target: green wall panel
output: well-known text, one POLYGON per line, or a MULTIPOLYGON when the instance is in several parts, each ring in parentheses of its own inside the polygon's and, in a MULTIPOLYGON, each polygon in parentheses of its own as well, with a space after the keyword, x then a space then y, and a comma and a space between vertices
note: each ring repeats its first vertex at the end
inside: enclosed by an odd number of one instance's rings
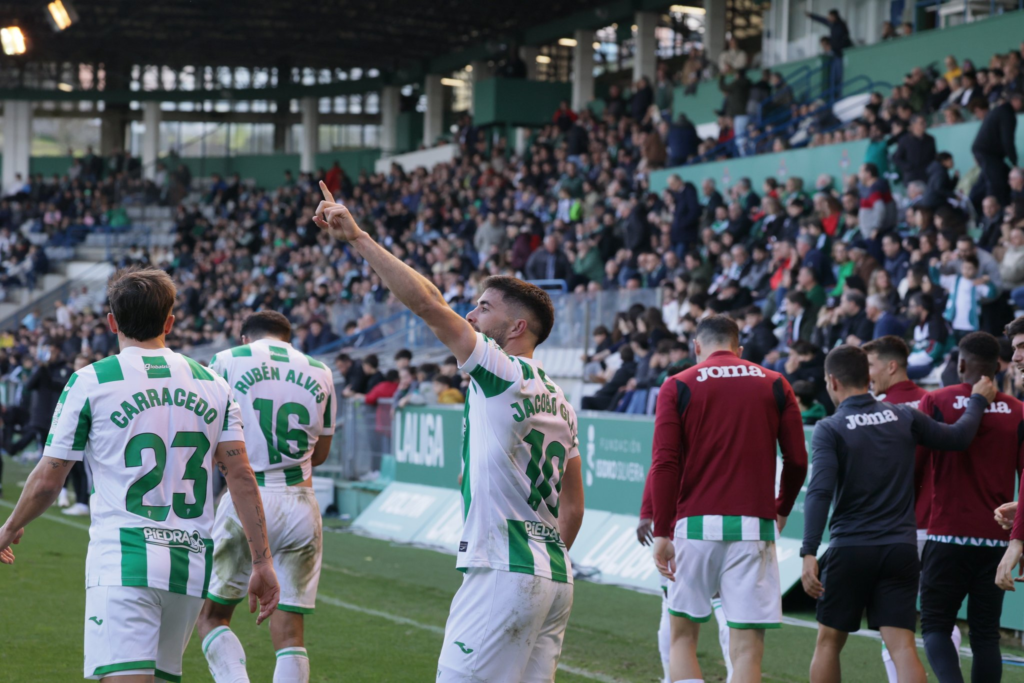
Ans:
POLYGON ((520 126, 539 126, 550 122, 561 100, 571 100, 571 83, 532 81, 520 79, 510 79, 494 78, 477 83, 474 88, 474 121, 476 125, 509 124, 520 126))

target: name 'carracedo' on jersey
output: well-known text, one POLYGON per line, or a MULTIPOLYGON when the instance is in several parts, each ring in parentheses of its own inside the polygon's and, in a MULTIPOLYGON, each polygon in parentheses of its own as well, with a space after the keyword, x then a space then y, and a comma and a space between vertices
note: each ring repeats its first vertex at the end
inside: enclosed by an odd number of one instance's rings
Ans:
POLYGON ((243 440, 240 412, 225 381, 191 359, 166 349, 127 348, 72 375, 61 395, 44 450, 44 456, 73 461, 85 459, 91 467, 96 487, 91 503, 90 541, 86 566, 87 586, 149 587, 197 597, 206 597, 212 569, 213 541, 212 457, 218 443, 243 440))
POLYGON ((333 435, 336 405, 335 390, 331 371, 323 364, 294 349, 289 343, 271 339, 261 339, 216 355, 211 362, 211 368, 229 383, 242 412, 248 454, 259 485, 266 487, 284 487, 298 484, 312 477, 311 456, 320 435, 333 435))
POLYGON ((482 567, 536 575, 571 584, 572 566, 559 532, 558 517, 561 477, 568 459, 578 457, 577 416, 562 392, 532 359, 509 356, 492 340, 478 333, 475 349, 461 369, 473 378, 467 395, 462 487, 465 522, 457 560, 457 568, 482 567))

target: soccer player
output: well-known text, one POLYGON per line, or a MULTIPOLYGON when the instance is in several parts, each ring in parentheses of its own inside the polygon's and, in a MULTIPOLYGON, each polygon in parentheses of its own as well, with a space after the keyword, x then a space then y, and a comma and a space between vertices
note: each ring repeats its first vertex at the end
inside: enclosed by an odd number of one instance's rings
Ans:
MULTIPOLYGON (((966 452, 955 452, 955 447, 938 448, 923 456, 929 459, 933 490, 921 579, 921 625, 928 659, 940 683, 963 681, 957 652, 949 638, 960 606, 967 597, 970 645, 973 653, 972 680, 977 683, 999 680, 1002 669, 999 626, 1004 596, 996 582, 997 571, 1011 536, 993 519, 993 511, 1014 499, 1016 478, 1024 469, 1024 404, 1000 391, 985 413, 977 435, 966 452)), ((930 392, 921 402, 921 410, 941 421, 951 422, 964 410, 971 384, 984 377, 991 378, 999 371, 999 341, 987 332, 970 333, 959 342, 958 372, 963 383, 930 392)))
MULTIPOLYGON (((663 597, 661 616, 658 632, 658 647, 664 671, 664 683, 673 683, 670 673, 671 633, 671 617, 668 605, 668 591, 669 581, 661 575, 660 582, 663 597)), ((638 540, 643 547, 653 544, 653 528, 651 494, 651 477, 648 476, 645 484, 640 513, 640 519, 637 530, 638 540)), ((721 598, 716 596, 712 600, 712 606, 718 627, 719 642, 727 672, 726 683, 732 683, 733 668, 729 650, 729 627, 722 610, 721 598)))
MULTIPOLYGON (((289 342, 292 336, 291 324, 284 315, 269 310, 248 315, 241 328, 242 345, 216 355, 210 369, 226 379, 241 410, 250 457, 269 521, 267 532, 281 587, 280 601, 269 625, 276 656, 274 683, 307 683, 310 666, 304 643, 304 614, 313 613, 322 559, 322 520, 312 485, 311 470, 326 461, 334 434, 336 403, 332 374, 326 366, 294 349, 289 342)), ((230 492, 220 501, 214 526, 214 570, 207 598, 199 618, 198 629, 211 673, 218 683, 248 683, 243 646, 229 625, 236 604, 243 599, 251 568, 242 555, 246 539, 230 492)))
POLYGON ((995 397, 995 385, 987 379, 979 381, 966 397, 967 410, 955 425, 945 425, 908 406, 877 401, 868 391, 870 378, 867 354, 859 347, 843 345, 829 353, 825 365, 827 389, 838 411, 816 425, 812 441, 814 471, 805 502, 802 584, 806 593, 817 600, 819 631, 809 679, 815 683, 837 683, 840 679, 840 654, 850 632, 858 630, 866 608, 869 627, 880 631, 897 669, 900 683, 923 683, 926 675, 917 655, 914 637, 916 625, 916 602, 920 563, 916 549, 914 502, 915 452, 917 444, 965 448, 974 436, 989 398, 995 397), (828 551, 823 557, 820 578, 817 554, 830 506, 833 510, 828 551))
POLYGON ((713 596, 719 592, 730 633, 730 652, 736 683, 760 681, 765 629, 781 627, 781 591, 775 542, 806 478, 807 457, 800 411, 791 387, 780 374, 740 359, 739 327, 726 316, 711 316, 700 322, 695 334, 697 365, 667 379, 658 396, 651 472, 654 531, 654 557, 660 573, 669 580, 668 607, 671 618, 671 680, 689 683, 703 680, 696 653, 700 624, 711 619, 713 596), (781 446, 783 461, 780 491, 776 498, 776 442, 781 446))
POLYGON ((454 312, 431 282, 393 256, 360 229, 345 207, 335 203, 322 182, 325 199, 317 208, 315 224, 348 243, 380 277, 385 286, 428 325, 454 355, 461 370, 472 378, 467 394, 462 487, 465 522, 456 564, 465 574, 448 618, 436 680, 442 683, 478 681, 540 683, 553 681, 572 602, 572 569, 568 554, 583 519, 583 492, 575 413, 562 392, 532 358, 536 347, 548 337, 555 319, 551 299, 542 289, 511 277, 490 277, 482 283, 477 307, 464 319, 454 312))
MULTIPOLYGON (((867 353, 872 391, 877 399, 895 405, 906 405, 918 409, 921 398, 928 393, 909 379, 907 372, 910 351, 905 341, 897 336, 887 335, 866 344, 861 348, 867 353)), ((917 479, 921 486, 916 495, 915 514, 917 522, 917 545, 920 558, 927 538, 927 527, 931 501, 931 478, 922 473, 917 479)), ((882 657, 890 683, 897 683, 897 668, 884 642, 882 646, 882 657)), ((958 652, 963 636, 958 627, 954 625, 951 639, 958 652)), ((919 465, 926 468, 928 463, 924 460, 919 465)))
POLYGON ((247 457, 239 410, 225 381, 194 361, 167 349, 164 341, 174 322, 175 288, 168 274, 156 269, 128 270, 115 274, 108 286, 110 329, 118 335, 120 353, 86 367, 71 376, 57 406, 42 459, 30 477, 15 510, 0 531, 0 561, 10 564, 14 559, 10 545, 19 541, 24 526, 44 512, 59 494, 72 463, 86 458, 94 475, 95 493, 91 499, 92 519, 86 569, 85 678, 121 683, 179 682, 182 671, 182 657, 208 590, 214 557, 213 528, 212 463, 224 474, 246 536, 252 569, 248 587, 250 612, 260 607, 257 624, 269 617, 277 605, 279 588, 265 531, 265 517, 258 486, 247 457))

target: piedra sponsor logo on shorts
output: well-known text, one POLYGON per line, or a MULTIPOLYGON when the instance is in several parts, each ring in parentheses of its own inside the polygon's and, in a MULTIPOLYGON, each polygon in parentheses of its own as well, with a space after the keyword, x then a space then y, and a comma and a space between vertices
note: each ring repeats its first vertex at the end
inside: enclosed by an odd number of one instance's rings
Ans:
POLYGON ((699 368, 697 382, 703 382, 710 378, 713 379, 747 377, 767 377, 759 366, 737 365, 731 365, 729 366, 707 366, 699 368))
POLYGON ((198 531, 188 532, 183 530, 154 528, 143 528, 145 543, 173 548, 183 548, 193 553, 201 553, 205 551, 206 547, 198 531))
MULTIPOLYGON (((1011 411, 1007 403, 1002 401, 992 402, 985 410, 985 413, 1011 414, 1011 411)), ((956 396, 953 407, 957 410, 962 410, 967 408, 970 400, 970 396, 956 396)))
POLYGON ((536 521, 524 521, 526 533, 529 539, 545 543, 553 543, 563 545, 558 531, 555 527, 536 521))

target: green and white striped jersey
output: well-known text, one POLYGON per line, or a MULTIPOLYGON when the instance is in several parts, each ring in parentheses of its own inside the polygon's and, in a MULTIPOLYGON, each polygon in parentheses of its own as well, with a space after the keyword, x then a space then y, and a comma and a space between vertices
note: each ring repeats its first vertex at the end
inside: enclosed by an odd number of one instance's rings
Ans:
POLYGON ((132 347, 72 374, 59 400, 43 453, 47 457, 75 461, 88 460, 96 488, 91 500, 90 540, 86 566, 87 586, 146 586, 197 597, 205 596, 212 572, 214 511, 212 489, 212 457, 218 443, 244 440, 239 408, 231 399, 227 382, 189 358, 165 349, 143 349, 132 347))
POLYGON ((326 366, 294 349, 289 343, 276 340, 264 339, 217 354, 211 361, 211 368, 228 382, 241 409, 245 432, 248 455, 260 486, 281 488, 301 483, 312 476, 311 455, 320 435, 334 435, 336 400, 332 373, 326 366))
POLYGON ((567 460, 579 456, 576 414, 562 392, 531 359, 508 356, 494 341, 479 333, 474 351, 461 369, 472 377, 466 403, 462 488, 465 522, 458 553, 457 568, 482 567, 537 575, 561 582, 572 582, 571 562, 559 534, 558 515, 561 478, 567 460))

